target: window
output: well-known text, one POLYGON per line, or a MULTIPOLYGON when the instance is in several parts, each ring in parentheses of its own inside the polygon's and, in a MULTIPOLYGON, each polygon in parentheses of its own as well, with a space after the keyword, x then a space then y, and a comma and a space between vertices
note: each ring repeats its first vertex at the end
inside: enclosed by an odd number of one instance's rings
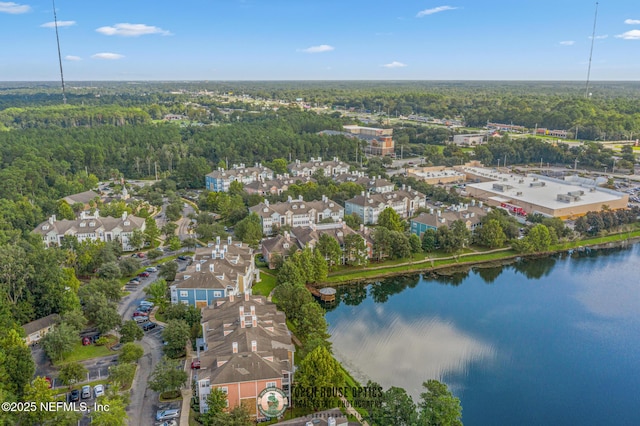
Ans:
POLYGON ((214 291, 214 297, 222 297, 222 292, 220 291, 214 291))
POLYGON ((180 291, 180 297, 188 297, 188 291, 180 291))
POLYGON ((276 386, 276 382, 267 382, 266 387, 269 388, 275 388, 276 386))
POLYGON ((226 387, 221 387, 217 389, 221 390, 220 391, 226 394, 228 394, 228 388, 226 387))

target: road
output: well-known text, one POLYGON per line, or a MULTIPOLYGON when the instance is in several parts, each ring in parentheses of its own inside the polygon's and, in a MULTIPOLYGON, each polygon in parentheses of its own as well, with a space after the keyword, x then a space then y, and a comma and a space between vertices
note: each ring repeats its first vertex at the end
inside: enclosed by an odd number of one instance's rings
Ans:
MULTIPOLYGON (((156 364, 161 359, 161 340, 158 336, 159 329, 157 328, 146 334, 140 342, 144 350, 144 355, 138 362, 138 367, 134 381, 130 393, 130 403, 127 409, 130 425, 153 425, 153 421, 154 415, 152 406, 154 401, 157 401, 157 393, 154 392, 147 388, 149 378, 156 364)), ((139 303, 145 298, 144 288, 154 281, 158 278, 158 272, 151 272, 149 277, 145 278, 140 278, 141 282, 138 284, 136 289, 130 292, 126 297, 122 298, 118 306, 118 312, 123 317, 123 321, 130 320, 139 303)))
MULTIPOLYGON (((148 381, 156 365, 162 357, 162 327, 157 327, 146 333, 140 343, 144 350, 144 355, 138 362, 138 367, 130 394, 130 403, 127 409, 130 425, 150 426, 154 425, 155 413, 159 409, 158 398, 158 393, 148 388, 148 381)), ((117 311, 123 316, 124 321, 131 319, 133 313, 145 296, 144 288, 158 278, 158 272, 152 272, 148 278, 141 278, 141 282, 135 290, 121 300, 117 311)), ((186 262, 178 261, 180 270, 184 270, 186 262)))
POLYGON ((189 233, 189 225, 191 221, 189 217, 190 214, 195 213, 195 209, 188 203, 184 203, 182 214, 184 216, 180 219, 179 219, 178 235, 181 241, 194 236, 193 234, 189 233))

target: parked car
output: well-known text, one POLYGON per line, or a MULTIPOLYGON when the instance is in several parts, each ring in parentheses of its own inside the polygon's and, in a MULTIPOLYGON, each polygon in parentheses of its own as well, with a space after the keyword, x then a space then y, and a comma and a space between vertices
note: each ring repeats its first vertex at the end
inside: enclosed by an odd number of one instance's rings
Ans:
POLYGON ((161 421, 175 419, 179 418, 180 410, 178 409, 167 409, 169 410, 165 410, 157 411, 156 416, 156 421, 161 421))
POLYGON ((95 398, 97 398, 104 395, 104 385, 100 384, 94 387, 94 394, 95 398))
POLYGON ((179 255, 177 259, 180 260, 185 261, 189 259, 189 257, 187 256, 181 255, 180 257, 179 255))
POLYGON ((137 253, 137 257, 140 258, 144 258, 146 257, 145 253, 139 252, 141 253, 137 253))
POLYGON ((138 310, 133 313, 133 317, 137 317, 141 316, 144 317, 148 317, 148 312, 143 312, 138 310))
POLYGON ((76 389, 74 391, 73 389, 69 395, 69 402, 75 402, 79 401, 80 397, 80 391, 76 389))
POLYGON ((142 316, 134 316, 133 319, 137 324, 140 324, 145 323, 149 321, 148 317, 142 316))
POLYGON ((142 312, 148 313, 148 312, 153 308, 147 305, 140 305, 137 309, 137 311, 142 312))
POLYGON ((144 278, 146 278, 150 276, 150 273, 145 271, 140 273, 139 272, 138 276, 144 278))
POLYGON ((145 331, 148 331, 153 329, 157 327, 157 324, 152 322, 147 322, 149 323, 145 323, 142 328, 144 332, 145 331))
POLYGON ((148 306, 153 307, 154 305, 154 303, 146 300, 144 300, 139 303, 140 306, 148 306))
POLYGON ((169 420, 160 423, 156 423, 156 425, 154 426, 177 426, 178 424, 176 420, 169 420))
POLYGON ((155 267, 148 267, 147 269, 146 267, 146 272, 151 272, 149 273, 156 272, 159 270, 155 267))
POLYGON ((91 386, 87 385, 86 385, 82 387, 81 394, 81 398, 83 399, 87 399, 91 398, 91 386))
POLYGON ((91 345, 92 341, 90 337, 83 337, 81 341, 82 341, 82 345, 85 346, 91 345))
POLYGON ((201 368, 201 364, 199 360, 196 360, 191 362, 191 369, 199 369, 201 368))

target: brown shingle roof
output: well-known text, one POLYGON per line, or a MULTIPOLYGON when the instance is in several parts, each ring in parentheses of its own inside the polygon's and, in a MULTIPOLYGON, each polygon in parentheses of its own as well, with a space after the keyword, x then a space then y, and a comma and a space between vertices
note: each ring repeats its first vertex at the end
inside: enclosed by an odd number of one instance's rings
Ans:
POLYGON ((28 323, 22 326, 26 332, 27 336, 33 333, 46 328, 50 327, 50 326, 59 322, 60 318, 59 314, 50 314, 50 315, 28 323))

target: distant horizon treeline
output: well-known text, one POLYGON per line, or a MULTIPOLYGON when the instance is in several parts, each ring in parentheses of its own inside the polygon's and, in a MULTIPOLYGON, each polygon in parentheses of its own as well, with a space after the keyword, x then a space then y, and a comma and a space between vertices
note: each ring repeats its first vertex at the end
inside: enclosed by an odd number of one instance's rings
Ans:
MULTIPOLYGON (((487 121, 518 124, 529 128, 539 127, 568 130, 574 134, 578 128, 578 138, 589 140, 610 140, 629 139, 634 134, 640 134, 640 104, 636 101, 640 95, 640 82, 593 82, 590 88, 591 96, 585 99, 585 87, 583 82, 477 81, 329 81, 325 82, 283 81, 256 82, 80 82, 67 84, 68 104, 85 109, 90 106, 138 108, 156 120, 166 113, 185 113, 195 120, 225 120, 215 112, 217 108, 227 107, 260 110, 257 106, 236 101, 232 104, 225 104, 222 99, 210 96, 229 93, 249 95, 255 99, 294 101, 300 98, 312 105, 346 108, 396 115, 420 114, 440 118, 462 118, 468 126, 477 127, 485 125, 487 121), (213 109, 207 118, 190 103, 206 106, 213 109)), ((7 127, 40 127, 45 118, 39 119, 35 111, 24 112, 14 123, 6 123, 11 108, 27 108, 59 105, 61 101, 60 88, 51 83, 0 83, 0 120, 7 127)), ((148 120, 148 116, 135 114, 123 121, 148 120)), ((77 122, 85 122, 96 115, 86 109, 87 118, 76 117, 77 122)), ((132 112, 122 111, 119 117, 128 115, 132 112)))

